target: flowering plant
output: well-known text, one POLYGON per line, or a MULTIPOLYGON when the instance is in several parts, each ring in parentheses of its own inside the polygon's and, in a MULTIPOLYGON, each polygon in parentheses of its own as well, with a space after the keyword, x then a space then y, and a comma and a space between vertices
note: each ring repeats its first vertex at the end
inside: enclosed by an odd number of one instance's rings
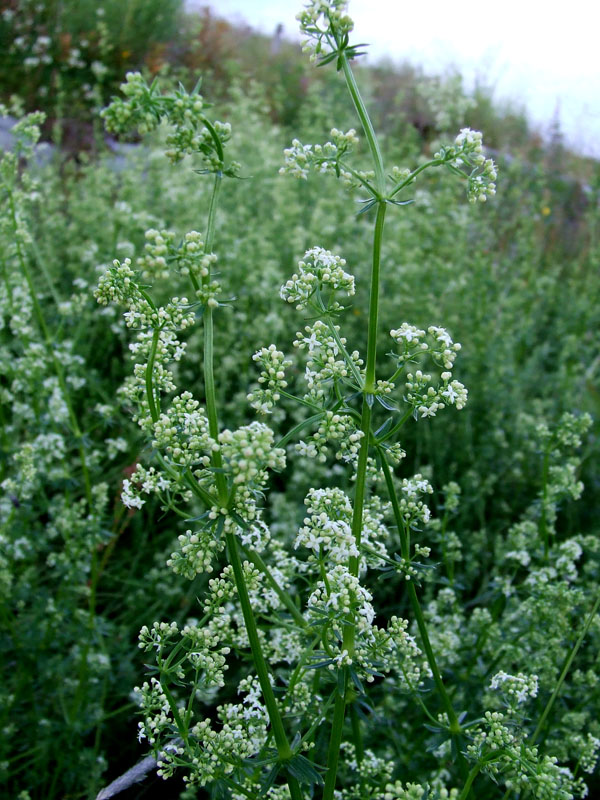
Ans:
MULTIPOLYGON (((496 166, 484 156, 481 134, 467 128, 417 168, 386 171, 377 137, 350 65, 362 46, 349 44, 353 25, 341 0, 312 0, 298 17, 310 50, 322 65, 336 61, 363 130, 372 170, 355 169, 349 155, 360 142, 355 130, 331 130, 331 141, 319 146, 293 142, 281 171, 306 180, 312 171, 333 175, 362 196, 362 212, 374 214, 366 343, 354 350, 341 330, 356 283, 345 258, 316 244, 305 252, 295 272, 279 291, 281 299, 310 316, 293 343, 297 356, 288 358, 276 343, 262 343, 252 358, 261 371, 247 401, 260 416, 271 415, 283 399, 306 412, 281 437, 261 419, 230 429, 223 426, 217 397, 214 343, 218 321, 227 305, 217 273, 217 210, 223 179, 240 177, 241 166, 227 156, 232 127, 210 118, 198 90, 165 94, 132 73, 122 87, 126 100, 117 100, 103 113, 111 131, 136 127, 141 134, 167 122, 166 155, 175 163, 190 155, 213 180, 205 235, 190 230, 178 244, 172 232, 149 230, 145 256, 134 265, 117 259, 100 280, 95 296, 101 304, 117 303, 125 307, 125 322, 137 333, 130 349, 136 365, 121 393, 150 444, 149 456, 124 483, 121 499, 130 509, 141 508, 150 496, 190 525, 167 563, 175 573, 190 579, 203 572, 219 574, 208 580, 201 616, 182 625, 163 621, 143 626, 138 646, 155 656, 154 674, 135 691, 142 713, 138 738, 150 744, 164 779, 182 767, 190 797, 200 785, 229 797, 305 798, 321 792, 324 799, 345 798, 473 797, 473 781, 486 775, 513 791, 531 784, 539 797, 572 797, 584 790, 581 779, 534 746, 539 730, 530 735, 519 705, 538 695, 539 675, 497 671, 488 686, 508 705, 507 713, 488 709, 478 715, 468 707, 462 686, 451 686, 450 669, 460 647, 440 622, 455 613, 461 627, 472 632, 476 653, 483 652, 485 609, 467 619, 454 610, 458 590, 451 547, 427 502, 434 489, 422 472, 401 479, 396 470, 406 455, 399 438, 411 419, 420 423, 449 407, 462 410, 469 394, 452 373, 460 347, 445 328, 433 324, 424 329, 402 319, 390 333, 393 344, 384 378, 378 357, 380 286, 387 267, 382 252, 386 214, 390 208, 412 204, 411 188, 424 171, 442 167, 466 182, 469 202, 484 201, 495 194, 496 166), (351 491, 334 484, 309 488, 305 498, 306 515, 293 536, 274 536, 265 500, 271 472, 283 473, 295 456, 330 464, 332 452, 349 471, 351 491), (392 750, 376 747, 376 723, 390 718, 389 696, 397 696, 423 713, 419 723, 432 733, 430 747, 437 760, 424 783, 415 784, 394 773, 392 750), (186 333, 200 319, 203 331, 203 401, 178 386, 175 364, 185 357, 186 333), (403 593, 406 618, 379 612, 376 605, 377 574, 395 579, 403 593), (152 280, 173 270, 189 278, 192 295, 157 303, 152 280), (225 674, 235 662, 245 664, 235 697, 224 698, 213 718, 202 714, 201 702, 228 687, 225 674), (437 565, 428 563, 436 533, 441 533, 445 587, 424 605, 424 589, 437 565), (294 392, 290 368, 303 364, 304 388, 294 392)), ((539 533, 547 562, 551 554, 552 495, 548 468, 539 533)), ((460 489, 454 482, 446 487, 448 512, 455 508, 460 489)), ((583 432, 589 422, 568 420, 563 424, 583 432)), ((557 442, 576 446, 578 438, 557 436, 557 442)), ((539 725, 552 709, 554 695, 546 706, 539 725)))

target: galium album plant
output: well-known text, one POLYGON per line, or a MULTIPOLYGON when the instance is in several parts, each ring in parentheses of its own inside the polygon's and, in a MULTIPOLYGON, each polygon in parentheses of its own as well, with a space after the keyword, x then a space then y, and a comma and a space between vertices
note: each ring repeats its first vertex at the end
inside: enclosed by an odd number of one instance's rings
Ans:
POLYGON ((465 128, 427 160, 411 167, 385 166, 379 143, 350 64, 362 47, 350 43, 353 25, 341 0, 312 0, 298 16, 311 58, 342 73, 361 131, 332 129, 325 145, 292 142, 280 172, 305 180, 315 172, 337 177, 373 222, 366 339, 355 342, 344 330, 355 292, 351 253, 333 252, 314 242, 279 292, 299 330, 293 342, 256 342, 256 379, 247 396, 250 422, 230 430, 217 402, 219 371, 213 344, 235 298, 226 297, 220 280, 229 260, 219 249, 218 208, 223 181, 244 177, 243 166, 229 159, 230 125, 214 119, 197 86, 190 94, 181 87, 165 95, 138 74, 129 74, 122 93, 103 113, 108 130, 147 133, 166 123, 166 155, 175 164, 190 156, 197 172, 213 184, 206 220, 180 238, 170 230, 147 230, 143 257, 115 261, 98 282, 97 301, 124 306, 134 370, 120 391, 148 443, 146 452, 124 484, 121 499, 129 509, 140 509, 153 498, 184 527, 167 565, 184 580, 209 575, 196 615, 182 624, 169 620, 147 621, 138 644, 152 662, 147 680, 134 690, 141 712, 139 739, 150 746, 165 780, 181 770, 191 798, 204 786, 217 797, 404 800, 410 798, 570 798, 586 796, 581 773, 593 770, 600 741, 597 726, 570 704, 564 683, 600 604, 577 586, 578 563, 587 548, 586 571, 592 576, 597 545, 588 536, 557 541, 557 509, 563 497, 580 495, 576 454, 591 420, 566 414, 555 429, 533 422, 543 456, 539 496, 510 532, 498 555, 490 584, 468 598, 460 569, 461 559, 478 557, 450 526, 460 499, 460 477, 445 486, 442 515, 433 514, 434 475, 406 470, 403 437, 408 425, 429 425, 436 416, 462 410, 468 391, 454 375, 460 344, 434 320, 422 327, 402 318, 400 296, 397 324, 385 334, 387 355, 379 360, 381 278, 395 266, 382 257, 386 215, 408 213, 423 173, 441 168, 464 182, 469 202, 482 202, 495 194, 496 167, 484 153, 481 133, 465 128), (295 530, 282 531, 267 498, 273 473, 285 474, 299 458, 330 466, 328 481, 308 487, 295 530), (189 332, 201 325, 203 394, 197 397, 178 381, 178 363, 185 359, 189 332), (163 300, 172 275, 188 280, 188 294, 163 300), (285 434, 269 419, 296 405, 285 434), (533 618, 540 637, 524 635, 533 618), (570 640, 568 653, 550 644, 570 640))

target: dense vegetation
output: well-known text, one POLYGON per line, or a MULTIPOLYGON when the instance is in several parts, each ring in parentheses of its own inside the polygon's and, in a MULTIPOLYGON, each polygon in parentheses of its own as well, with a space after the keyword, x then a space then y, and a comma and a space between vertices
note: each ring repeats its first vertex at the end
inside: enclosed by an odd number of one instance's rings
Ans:
POLYGON ((361 800, 581 797, 600 788, 594 768, 600 742, 598 505, 600 500, 597 423, 600 407, 599 165, 564 150, 558 130, 548 143, 531 132, 524 117, 495 107, 484 88, 466 97, 459 76, 426 77, 409 67, 361 68, 344 36, 344 16, 327 23, 336 58, 319 70, 294 46, 231 27, 207 13, 184 19, 178 3, 14 2, 1 3, 0 91, 16 124, 0 165, 0 647, 0 781, 5 797, 89 798, 142 757, 176 742, 163 770, 181 766, 167 784, 154 777, 121 795, 169 797, 333 797, 361 800), (479 129, 498 164, 497 194, 470 205, 456 170, 481 169, 477 140, 458 130, 479 129), (385 173, 343 83, 351 64, 385 159, 385 173), (371 297, 373 255, 381 247, 378 317, 371 297), (289 146, 293 139, 334 143, 320 155, 289 146), (246 584, 259 629, 258 645, 249 641, 246 584), (307 181, 280 174, 287 147, 287 173, 312 168, 307 181), (266 701, 261 647, 275 692, 266 701), (40 134, 55 144, 48 158, 36 143, 40 134), (345 590, 350 598, 340 611, 331 600, 345 590), (434 358, 422 366, 420 345, 434 358))

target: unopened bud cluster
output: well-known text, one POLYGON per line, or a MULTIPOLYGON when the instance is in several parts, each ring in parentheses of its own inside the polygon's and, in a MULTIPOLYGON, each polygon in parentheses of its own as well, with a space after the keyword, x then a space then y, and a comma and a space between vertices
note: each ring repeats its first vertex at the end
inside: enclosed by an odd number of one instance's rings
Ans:
POLYGON ((306 180, 311 169, 318 173, 335 175, 343 178, 345 182, 353 183, 353 174, 343 167, 342 160, 344 156, 351 152, 352 148, 358 144, 359 140, 354 129, 343 132, 333 127, 329 133, 333 141, 329 141, 324 144, 302 144, 298 139, 294 139, 290 148, 284 150, 284 165, 279 169, 280 174, 289 174, 297 178, 306 180))

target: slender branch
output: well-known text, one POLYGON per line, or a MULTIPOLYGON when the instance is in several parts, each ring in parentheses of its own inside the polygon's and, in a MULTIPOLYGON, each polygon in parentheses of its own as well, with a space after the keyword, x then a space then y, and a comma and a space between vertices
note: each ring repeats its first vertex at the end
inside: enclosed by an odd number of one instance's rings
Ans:
POLYGON ((468 775, 458 800, 467 800, 470 793, 472 784, 479 773, 481 769, 482 765, 478 763, 471 769, 468 775))
POLYGON ((591 625, 600 605, 600 594, 599 594, 587 618, 584 626, 573 648, 566 659, 557 684, 547 704, 535 730, 531 737, 530 742, 533 745, 538 737, 549 714, 554 704, 575 657, 591 625))
MULTIPOLYGON (((437 663, 430 641, 424 616, 417 595, 413 581, 407 581, 407 589, 422 641, 439 695, 446 712, 451 731, 455 734, 459 733, 461 729, 459 722, 442 680, 437 663)), ((410 558, 403 521, 390 468, 383 448, 378 448, 382 468, 396 523, 401 540, 402 553, 405 559, 410 558)))
POLYGON ((405 179, 399 182, 392 190, 389 195, 391 199, 404 188, 413 182, 420 173, 433 166, 441 166, 444 162, 440 159, 435 159, 421 165, 416 169, 405 179))
POLYGON ((365 386, 365 391, 373 393, 375 389, 376 349, 377 344, 379 297, 380 269, 382 238, 387 205, 382 202, 378 204, 373 244, 368 325, 367 356, 365 386))
MULTIPOLYGON (((238 551, 237 537, 232 533, 226 533, 228 559, 234 573, 235 582, 247 632, 254 664, 268 713, 280 761, 286 762, 292 758, 293 753, 287 738, 280 713, 271 684, 268 670, 258 635, 257 629, 238 551)), ((303 800, 297 781, 291 776, 287 776, 292 800, 303 800)))
POLYGON ((385 176, 382 156, 376 136, 368 113, 361 96, 348 60, 346 53, 342 52, 340 59, 347 87, 358 115, 360 119, 374 164, 376 189, 381 197, 385 194, 385 176))
POLYGON ((153 372, 160 334, 160 329, 155 327, 152 339, 151 348, 145 373, 145 380, 146 394, 151 417, 153 422, 157 422, 159 417, 153 383, 153 372))
POLYGON ((307 627, 307 622, 302 615, 290 596, 277 582, 273 576, 267 565, 259 554, 255 551, 240 545, 241 548, 248 558, 265 576, 268 583, 291 614, 295 621, 303 628, 307 627))
POLYGON ((343 667, 342 674, 342 686, 337 686, 332 724, 332 731, 328 750, 327 765, 327 770, 323 792, 323 800, 333 800, 335 789, 337 774, 337 769, 339 758, 345 714, 347 681, 347 669, 343 667))

